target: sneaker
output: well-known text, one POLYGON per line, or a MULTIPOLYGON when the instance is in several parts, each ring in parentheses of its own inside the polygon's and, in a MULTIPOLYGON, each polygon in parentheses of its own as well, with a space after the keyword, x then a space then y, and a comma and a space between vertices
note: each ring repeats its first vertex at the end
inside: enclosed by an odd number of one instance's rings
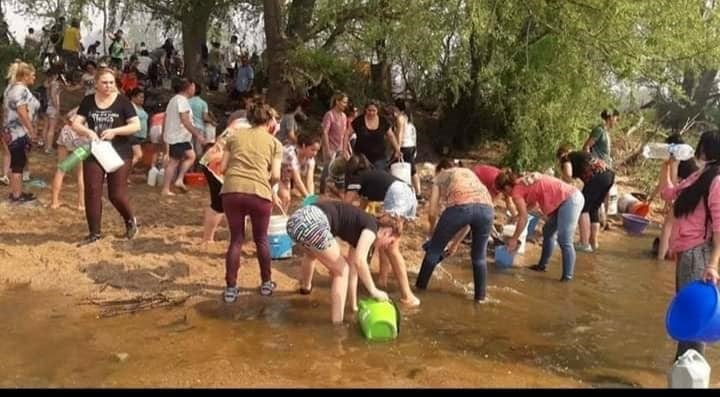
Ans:
POLYGON ((572 279, 572 277, 570 276, 564 276, 559 280, 562 282, 570 282, 572 279))
POLYGON ((239 289, 236 287, 226 287, 223 297, 225 303, 233 303, 237 300, 239 293, 239 289))
POLYGON ((591 245, 589 244, 585 245, 585 244, 576 243, 574 246, 575 250, 579 252, 589 253, 593 253, 594 251, 591 245))
POLYGON ((3 176, 1 177, 0 178, 0 184, 7 186, 10 184, 9 177, 7 176, 3 176))
POLYGON ((28 193, 21 193, 19 197, 14 197, 11 193, 8 197, 9 201, 12 203, 23 203, 30 202, 36 200, 36 196, 34 194, 28 193))
POLYGON ((529 269, 534 271, 541 272, 546 272, 546 267, 544 266, 538 265, 534 265, 530 267, 529 268, 529 269))
POLYGON ((80 247, 92 244, 102 239, 102 236, 99 234, 90 234, 84 238, 80 243, 78 243, 77 247, 80 247))
POLYGON ((126 223, 126 239, 131 240, 136 237, 139 231, 139 227, 138 227, 136 218, 133 218, 133 219, 127 222, 126 223))
POLYGON ((265 296, 271 296, 273 292, 277 287, 277 284, 273 281, 266 281, 261 284, 260 291, 260 295, 265 296))

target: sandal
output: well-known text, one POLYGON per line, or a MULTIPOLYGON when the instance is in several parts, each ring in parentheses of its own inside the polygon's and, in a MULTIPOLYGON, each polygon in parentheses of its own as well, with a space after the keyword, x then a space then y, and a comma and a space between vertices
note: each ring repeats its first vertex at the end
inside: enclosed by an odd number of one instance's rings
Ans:
POLYGON ((260 294, 263 296, 270 296, 272 295, 274 290, 277 286, 277 284, 273 281, 266 281, 261 284, 260 290, 260 294))
POLYGON ((237 300, 239 293, 239 289, 236 287, 226 287, 223 298, 226 303, 233 303, 237 300))
POLYGON ((312 292, 313 288, 312 286, 308 289, 306 289, 302 287, 299 288, 299 293, 302 295, 310 295, 312 292))
POLYGON ((538 265, 534 265, 529 267, 530 270, 541 272, 546 272, 546 267, 544 266, 538 265))

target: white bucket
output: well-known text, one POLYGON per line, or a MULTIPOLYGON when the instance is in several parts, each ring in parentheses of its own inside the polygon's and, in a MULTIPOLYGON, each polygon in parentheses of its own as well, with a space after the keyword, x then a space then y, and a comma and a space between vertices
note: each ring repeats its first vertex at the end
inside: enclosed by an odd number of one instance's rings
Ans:
POLYGON ((406 184, 410 185, 412 184, 411 173, 411 164, 403 161, 398 162, 394 163, 390 166, 390 171, 392 175, 406 183, 406 184))
POLYGON ((91 153, 96 159, 107 173, 112 173, 116 171, 124 165, 124 162, 115 150, 110 142, 104 141, 95 141, 91 143, 91 153))
MULTIPOLYGON (((527 226, 519 237, 520 243, 518 247, 517 254, 524 254, 526 245, 527 235, 527 226)), ((515 232, 516 225, 505 225, 503 228, 503 237, 509 238, 513 236, 515 232)))
POLYGON ((154 166, 152 166, 148 172, 147 179, 147 184, 150 186, 156 186, 157 184, 160 171, 154 166))

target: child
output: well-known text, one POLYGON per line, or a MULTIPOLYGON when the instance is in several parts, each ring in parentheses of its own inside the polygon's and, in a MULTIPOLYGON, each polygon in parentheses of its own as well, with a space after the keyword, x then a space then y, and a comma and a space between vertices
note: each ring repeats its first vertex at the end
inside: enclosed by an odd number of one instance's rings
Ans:
MULTIPOLYGON (((79 136, 72 130, 72 121, 78 110, 77 106, 66 115, 65 124, 60 133, 57 141, 58 157, 58 163, 62 162, 68 155, 80 146, 88 143, 87 139, 79 136)), ((55 209, 59 208, 61 204, 59 198, 65 173, 58 168, 54 176, 52 184, 52 201, 49 208, 55 209)), ((78 196, 77 207, 80 211, 85 209, 84 195, 83 168, 81 164, 76 167, 78 190, 78 196)))

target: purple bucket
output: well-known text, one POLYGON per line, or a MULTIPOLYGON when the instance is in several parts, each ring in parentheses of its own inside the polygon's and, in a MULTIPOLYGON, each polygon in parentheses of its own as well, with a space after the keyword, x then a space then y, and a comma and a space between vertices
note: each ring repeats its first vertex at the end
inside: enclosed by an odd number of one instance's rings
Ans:
POLYGON ((648 220, 642 217, 636 215, 630 214, 623 214, 623 226, 625 230, 628 234, 639 235, 643 234, 649 224, 648 220))

